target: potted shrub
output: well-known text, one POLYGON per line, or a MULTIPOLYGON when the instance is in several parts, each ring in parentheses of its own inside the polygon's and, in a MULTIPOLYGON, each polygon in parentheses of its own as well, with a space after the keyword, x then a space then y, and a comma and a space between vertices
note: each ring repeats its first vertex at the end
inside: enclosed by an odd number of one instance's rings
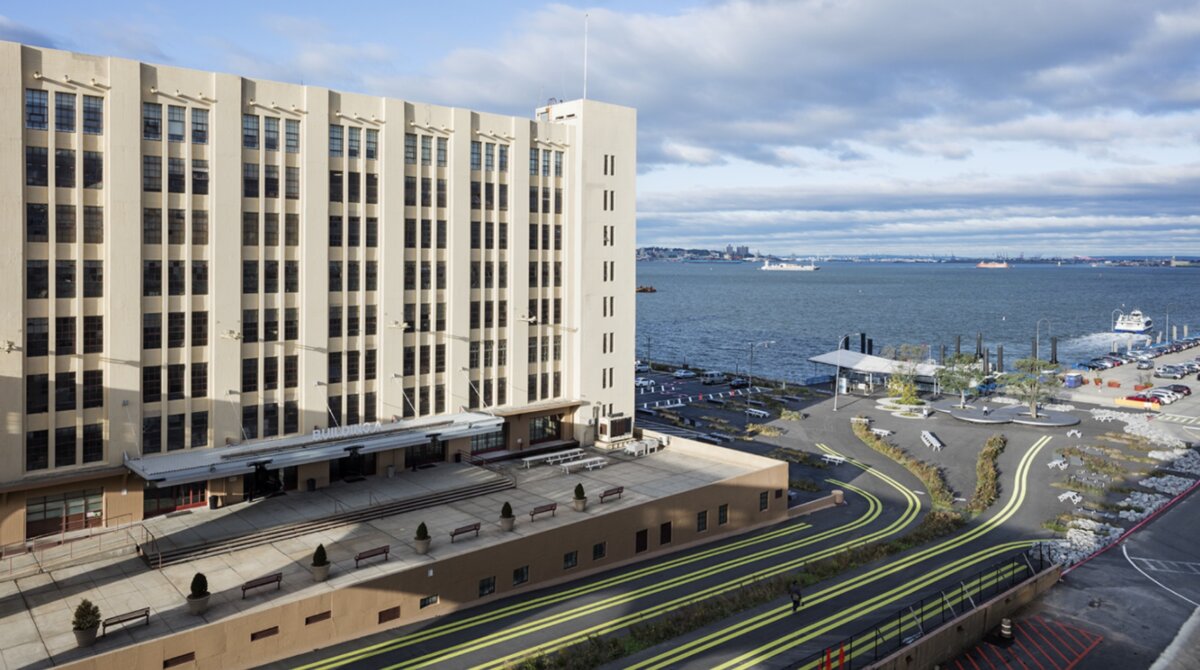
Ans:
POLYGON ((423 555, 428 552, 431 540, 425 523, 421 522, 417 527, 414 539, 415 545, 415 550, 418 555, 423 555))
POLYGON ((583 512, 586 508, 587 500, 584 489, 581 483, 578 483, 575 488, 573 501, 574 509, 578 512, 583 512))
POLYGON ((208 608, 210 596, 206 576, 202 573, 197 572, 194 576, 191 582, 189 595, 187 597, 187 604, 189 612, 194 615, 202 615, 208 608))
POLYGON ((99 608, 85 598, 77 607, 74 613, 73 628, 78 647, 87 647, 93 644, 97 636, 97 631, 101 622, 101 614, 99 608))
POLYGON ((313 555, 311 564, 313 577, 315 582, 324 582, 328 577, 331 565, 327 557, 323 544, 319 544, 315 550, 313 555))
POLYGON ((500 525, 504 531, 512 531, 515 524, 515 517, 510 503, 505 502, 502 507, 500 518, 500 525))

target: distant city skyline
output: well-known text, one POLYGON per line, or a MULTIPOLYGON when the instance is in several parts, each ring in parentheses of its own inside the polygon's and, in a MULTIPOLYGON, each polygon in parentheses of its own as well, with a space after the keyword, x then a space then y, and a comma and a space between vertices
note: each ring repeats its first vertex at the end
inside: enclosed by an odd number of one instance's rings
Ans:
POLYGON ((985 255, 1014 250, 1047 255, 1200 255, 1200 79, 1193 60, 1200 49, 1200 4, 1194 0, 1013 2, 964 8, 951 0, 920 0, 838 3, 666 2, 647 10, 636 2, 456 4, 435 7, 366 3, 352 15, 324 5, 295 3, 269 13, 222 1, 190 14, 121 0, 110 3, 30 4, 8 7, 0 18, 0 39, 529 116, 550 97, 570 99, 583 95, 584 13, 589 15, 588 95, 639 109, 639 245, 722 248, 744 244, 785 254, 923 253, 985 255))

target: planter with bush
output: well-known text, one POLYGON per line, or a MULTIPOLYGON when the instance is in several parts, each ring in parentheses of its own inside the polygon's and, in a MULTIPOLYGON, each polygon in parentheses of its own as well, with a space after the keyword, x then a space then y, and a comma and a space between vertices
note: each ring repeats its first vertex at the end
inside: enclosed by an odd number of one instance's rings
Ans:
POLYGON ((328 577, 331 565, 327 557, 326 551, 323 544, 319 544, 314 552, 311 565, 313 577, 315 582, 324 582, 328 577))
POLYGON ((194 576, 190 585, 190 592, 187 598, 187 604, 189 612, 194 615, 201 615, 208 609, 210 597, 206 575, 198 572, 194 576))
POLYGON ((583 487, 581 483, 578 483, 574 490, 573 506, 577 512, 581 512, 585 511, 587 504, 587 498, 583 487))
POLYGON ((515 524, 515 517, 510 503, 505 502, 502 507, 500 518, 500 525, 504 531, 512 531, 515 524))
POLYGON ((431 539, 426 524, 422 521, 418 526, 414 538, 415 550, 418 555, 423 555, 427 553, 430 547, 431 539))
POLYGON ((72 624, 74 633, 78 646, 85 647, 92 645, 95 641, 101 621, 101 614, 99 608, 85 598, 76 608, 72 624))

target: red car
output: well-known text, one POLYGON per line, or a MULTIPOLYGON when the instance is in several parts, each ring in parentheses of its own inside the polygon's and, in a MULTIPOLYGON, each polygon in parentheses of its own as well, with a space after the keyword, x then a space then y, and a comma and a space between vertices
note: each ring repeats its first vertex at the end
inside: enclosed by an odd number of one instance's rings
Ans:
POLYGON ((1129 401, 1138 402, 1146 402, 1161 405, 1161 400, 1155 397, 1138 394, 1136 395, 1127 396, 1125 399, 1129 401))

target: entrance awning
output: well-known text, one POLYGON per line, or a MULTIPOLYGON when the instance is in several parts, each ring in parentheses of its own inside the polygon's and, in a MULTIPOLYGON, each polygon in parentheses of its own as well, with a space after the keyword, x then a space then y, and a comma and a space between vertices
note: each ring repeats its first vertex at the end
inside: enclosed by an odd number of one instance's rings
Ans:
POLYGON ((154 486, 163 487, 248 474, 260 466, 271 470, 338 459, 354 452, 364 454, 426 444, 435 437, 442 441, 490 433, 502 429, 503 418, 473 412, 401 421, 387 424, 375 423, 314 430, 311 434, 250 441, 238 445, 198 449, 125 459, 124 466, 154 486))
MULTIPOLYGON (((906 364, 899 361, 844 349, 840 349, 809 358, 811 362, 844 368, 863 374, 889 375, 894 373, 898 367, 906 364)), ((914 364, 916 377, 934 379, 939 366, 933 363, 926 362, 914 364)))

